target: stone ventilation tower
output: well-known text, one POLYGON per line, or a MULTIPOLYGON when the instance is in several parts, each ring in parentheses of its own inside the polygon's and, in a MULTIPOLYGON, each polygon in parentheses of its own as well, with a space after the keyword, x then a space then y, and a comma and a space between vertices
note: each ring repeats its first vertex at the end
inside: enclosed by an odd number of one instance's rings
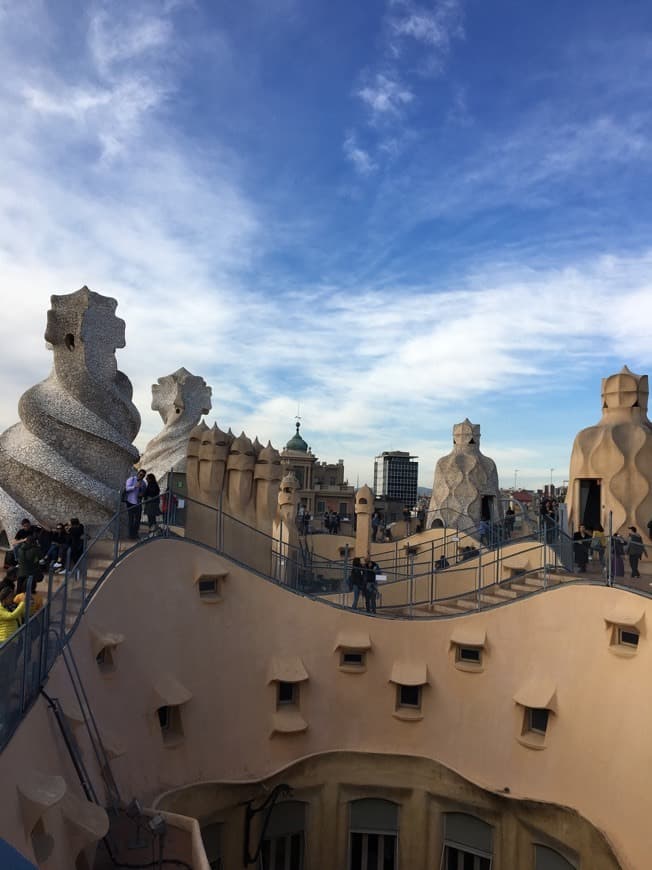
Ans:
POLYGON ((647 375, 636 375, 625 366, 621 371, 602 380, 602 417, 598 424, 582 430, 575 438, 570 462, 569 483, 567 498, 569 521, 575 530, 582 522, 589 528, 595 528, 598 524, 607 529, 609 511, 613 512, 613 530, 617 531, 633 525, 644 535, 647 531, 647 524, 652 517, 652 426, 647 415, 649 389, 647 375))
POLYGON ((482 520, 498 522, 502 519, 502 509, 500 501, 497 470, 494 461, 480 453, 480 425, 471 423, 468 418, 453 427, 453 450, 446 456, 439 459, 436 465, 428 520, 430 527, 437 519, 446 526, 464 530, 474 527, 482 520))
POLYGON ((53 369, 48 378, 25 392, 19 402, 20 422, 0 435, 0 520, 10 538, 24 515, 49 526, 76 515, 90 529, 109 520, 118 507, 119 492, 139 453, 132 443, 140 427, 140 416, 132 400, 132 386, 128 378, 117 369, 115 350, 125 346, 125 322, 115 315, 117 301, 84 288, 68 295, 53 295, 47 317, 45 339, 53 353, 53 369))
POLYGON ((147 445, 140 461, 141 467, 154 474, 159 483, 163 483, 169 471, 185 472, 187 460, 186 454, 188 441, 191 433, 199 423, 202 416, 210 412, 212 391, 203 378, 192 374, 183 367, 169 375, 158 378, 158 383, 152 386, 152 410, 159 411, 165 427, 147 445))

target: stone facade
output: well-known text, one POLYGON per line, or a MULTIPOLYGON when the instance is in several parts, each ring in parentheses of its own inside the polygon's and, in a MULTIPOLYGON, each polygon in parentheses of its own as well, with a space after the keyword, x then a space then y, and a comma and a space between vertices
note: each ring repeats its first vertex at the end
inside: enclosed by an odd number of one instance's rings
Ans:
POLYGON ((0 521, 11 539, 23 515, 47 525, 75 516, 90 528, 105 523, 117 509, 121 487, 139 453, 132 443, 140 427, 140 416, 132 400, 132 387, 128 378, 117 369, 115 350, 125 346, 125 322, 115 315, 117 301, 83 287, 75 293, 51 296, 51 308, 48 312, 45 339, 53 353, 54 365, 49 378, 26 391, 18 402, 20 421, 0 435, 0 521))
POLYGON ((476 525, 482 520, 499 521, 502 517, 497 468, 494 461, 480 453, 480 425, 471 423, 468 418, 453 427, 453 450, 446 456, 439 459, 436 465, 428 521, 429 525, 438 520, 449 526, 465 530, 476 525))
POLYGON ((582 523, 593 529, 598 523, 607 528, 609 511, 613 516, 613 531, 621 531, 634 524, 643 535, 647 532, 647 523, 652 517, 652 425, 647 417, 649 386, 647 376, 635 375, 625 365, 621 371, 602 380, 602 417, 598 424, 581 430, 575 438, 570 462, 569 485, 567 496, 569 521, 575 529, 582 523))
POLYGON ((164 483, 168 471, 185 472, 188 440, 192 431, 198 424, 202 416, 210 412, 212 391, 203 378, 192 374, 186 369, 182 367, 168 376, 160 377, 157 384, 152 385, 152 410, 159 411, 165 427, 147 445, 140 461, 141 467, 154 474, 159 484, 164 483))

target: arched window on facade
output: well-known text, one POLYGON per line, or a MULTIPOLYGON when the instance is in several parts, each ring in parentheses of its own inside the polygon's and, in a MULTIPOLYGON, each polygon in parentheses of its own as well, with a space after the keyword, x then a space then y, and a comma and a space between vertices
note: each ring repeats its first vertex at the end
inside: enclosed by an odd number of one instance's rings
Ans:
POLYGON ((261 851, 262 863, 263 870, 303 870, 304 862, 306 803, 301 801, 284 801, 275 805, 270 816, 261 851))
POLYGON ((543 845, 535 844, 535 870, 576 870, 576 865, 572 864, 558 852, 553 849, 543 845))
POLYGON ((492 827, 476 817, 462 813, 446 813, 444 819, 445 826, 444 835, 444 844, 441 865, 442 870, 491 870, 492 864, 492 827))
POLYGON ((398 833, 398 805, 390 801, 381 799, 360 799, 350 802, 349 839, 349 870, 397 870, 398 833))

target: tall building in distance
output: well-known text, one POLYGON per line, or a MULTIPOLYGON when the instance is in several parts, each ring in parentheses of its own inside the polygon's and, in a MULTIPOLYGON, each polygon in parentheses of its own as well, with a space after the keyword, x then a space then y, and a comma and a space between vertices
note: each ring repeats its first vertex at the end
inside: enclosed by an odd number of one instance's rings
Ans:
POLYGON ((374 492, 376 496, 388 501, 399 502, 412 508, 416 505, 417 499, 418 473, 418 457, 412 456, 407 452, 399 451, 386 451, 375 457, 374 466, 374 492))

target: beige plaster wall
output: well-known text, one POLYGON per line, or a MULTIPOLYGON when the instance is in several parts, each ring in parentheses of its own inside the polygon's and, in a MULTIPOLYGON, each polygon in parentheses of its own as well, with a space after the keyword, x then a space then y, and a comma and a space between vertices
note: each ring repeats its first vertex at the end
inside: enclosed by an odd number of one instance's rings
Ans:
MULTIPOLYGON (((491 791, 509 787, 511 796, 568 805, 608 835, 624 868, 639 870, 647 866, 650 799, 644 771, 651 766, 652 694, 647 691, 652 660, 648 631, 652 618, 652 601, 625 591, 573 584, 488 612, 451 619, 413 622, 384 620, 334 608, 273 585, 190 543, 158 539, 132 553, 115 569, 96 596, 72 643, 97 719, 125 751, 114 763, 114 773, 125 797, 149 801, 163 791, 206 780, 258 780, 305 756, 337 750, 425 756, 491 791), (275 686, 268 681, 273 658, 301 660, 309 678, 300 686, 300 712, 308 729, 294 734, 272 734, 275 711, 275 686), (526 747, 519 740, 523 712, 513 697, 532 680, 537 698, 552 684, 557 702, 542 751, 526 747), (395 687, 389 681, 395 662, 425 664, 429 682, 423 691, 422 718, 408 721, 395 717, 395 687), (161 700, 156 687, 173 680, 193 694, 181 707, 185 739, 173 749, 164 745, 155 711, 161 700), (451 636, 461 625, 486 631, 485 667, 475 674, 457 669, 451 649, 451 636), (638 651, 628 659, 614 654, 609 645, 611 630, 606 621, 618 610, 644 627, 638 651), (335 648, 343 633, 368 632, 371 644, 364 673, 342 673, 335 648), (125 635, 115 652, 115 673, 101 675, 91 651, 91 626, 125 635), (227 572, 218 600, 200 601, 195 582, 199 574, 227 572)), ((5 807, 15 802, 14 785, 27 742, 40 745, 33 764, 51 769, 67 766, 39 702, 27 739, 22 729, 0 759, 0 786, 5 807)), ((60 662, 51 676, 49 691, 64 698, 71 694, 60 662)), ((14 809, 4 814, 0 834, 21 847, 14 809)))

